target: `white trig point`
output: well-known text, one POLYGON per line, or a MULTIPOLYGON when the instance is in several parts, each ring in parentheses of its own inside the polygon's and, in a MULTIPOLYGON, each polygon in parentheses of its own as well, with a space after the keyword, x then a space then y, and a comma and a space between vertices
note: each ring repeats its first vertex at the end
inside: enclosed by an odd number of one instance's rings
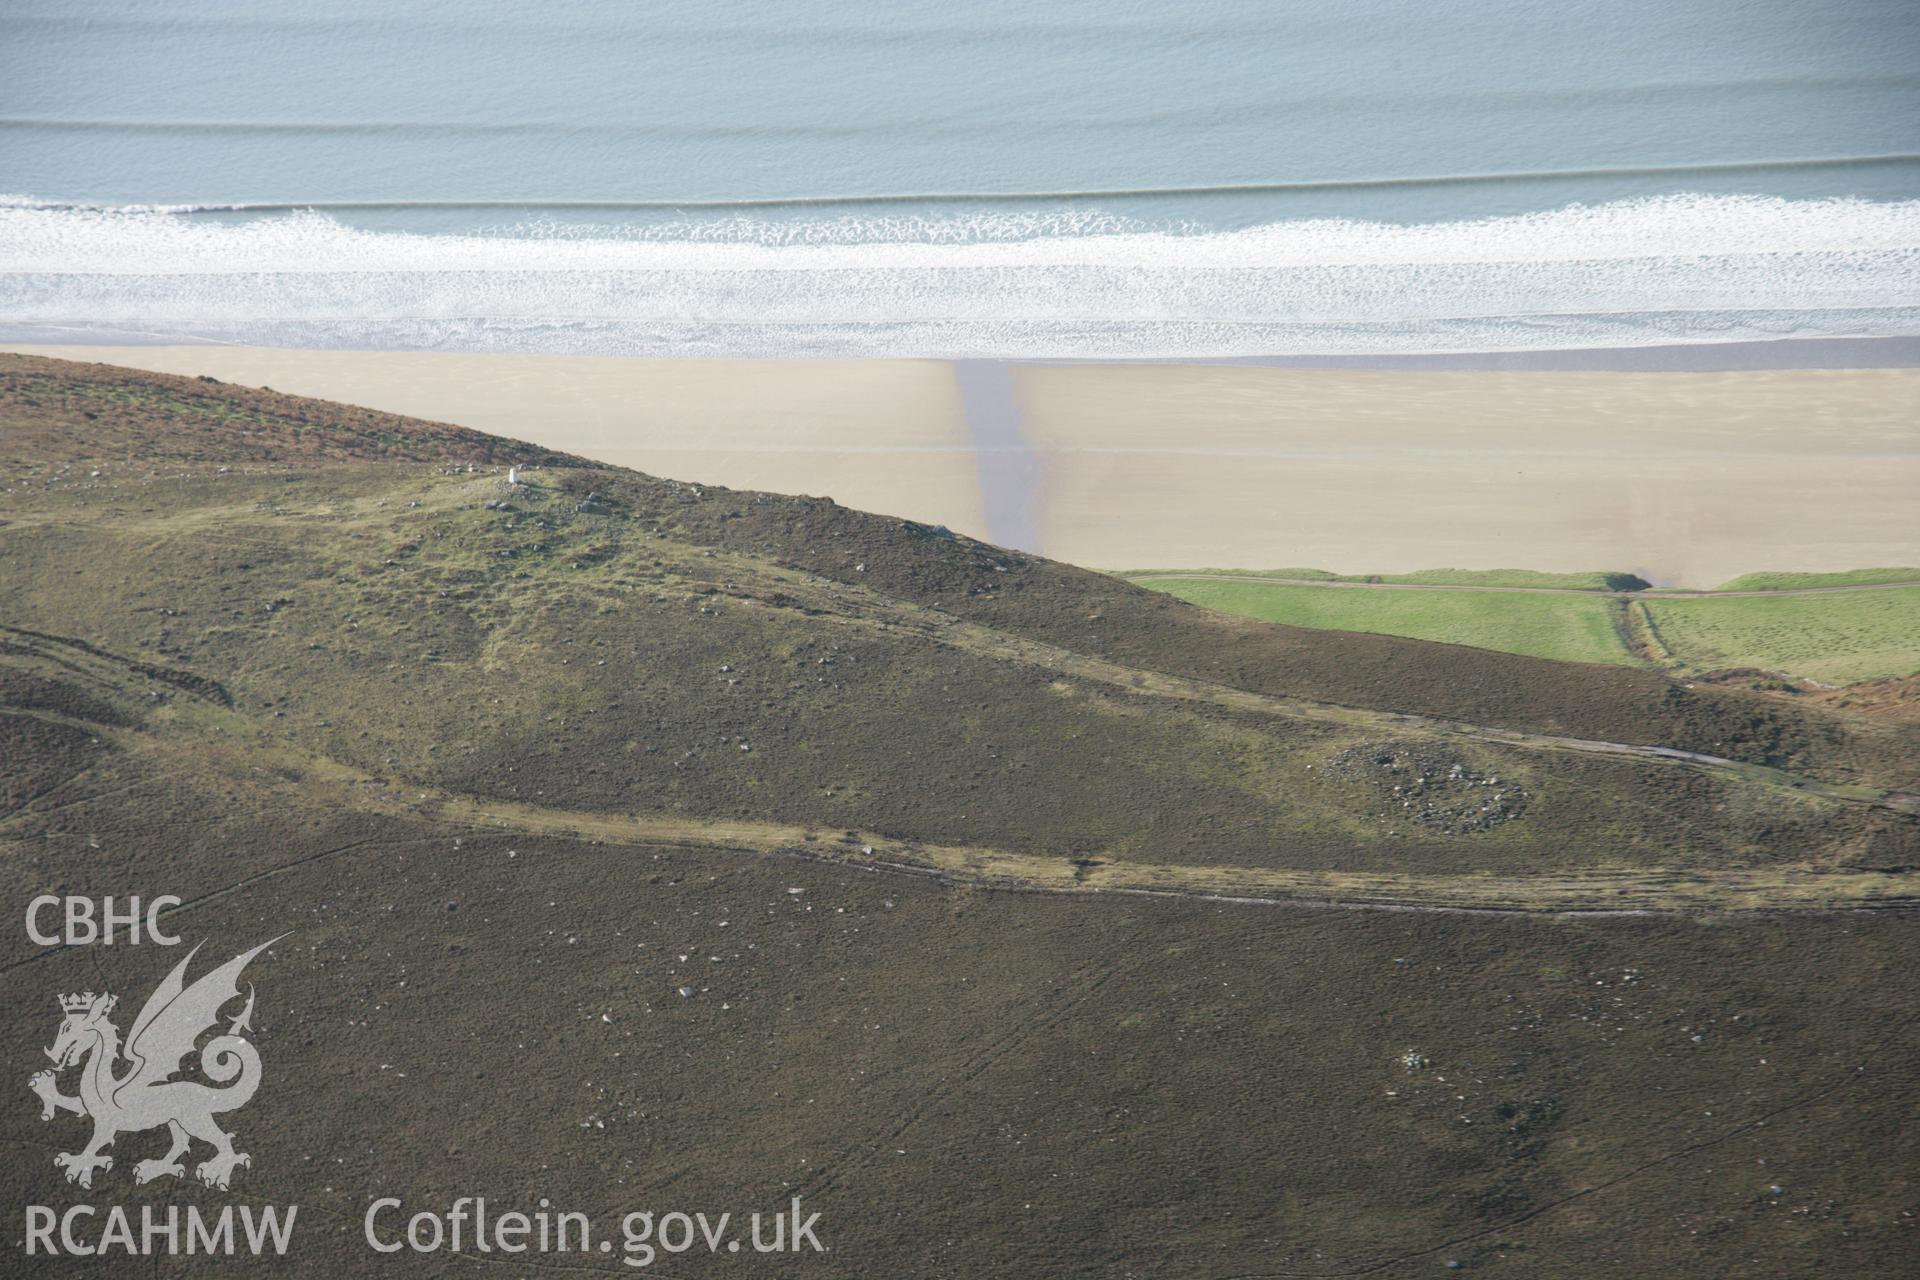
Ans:
POLYGON ((517 472, 517 467, 510 467, 507 482, 510 486, 520 484, 517 472))

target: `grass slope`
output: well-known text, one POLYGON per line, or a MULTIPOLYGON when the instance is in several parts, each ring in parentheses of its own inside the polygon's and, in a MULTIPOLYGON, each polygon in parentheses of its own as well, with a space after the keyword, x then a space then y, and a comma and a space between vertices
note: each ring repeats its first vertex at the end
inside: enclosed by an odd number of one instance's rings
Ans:
MULTIPOLYGON (((183 897, 167 925, 215 959, 292 930, 250 970, 266 1084, 229 1122, 252 1155, 233 1197, 302 1205, 292 1274, 440 1274, 461 1259, 371 1253, 358 1228, 372 1198, 400 1196, 409 1212, 480 1194, 493 1210, 582 1209, 615 1238, 624 1211, 771 1212, 801 1195, 844 1277, 1369 1274, 1740 1274, 1758 1256, 1784 1274, 1901 1275, 1910 1263, 1908 1168, 1920 1000, 1906 977, 1920 922, 1904 912, 1557 916, 1325 910, 1213 900, 1086 892, 1131 870, 1402 875, 1410 881, 1582 880, 1646 869, 1709 904, 1718 879, 1885 877, 1920 860, 1920 820, 1756 774, 1525 745, 1517 734, 1562 733, 1671 745, 1886 785, 1914 773, 1913 736, 1866 717, 1675 684, 1657 673, 1254 623, 1069 568, 828 503, 655 480, 436 425, 157 376, 4 357, 0 406, 10 469, 0 524, 0 862, 15 903, 47 890, 183 897), (1526 796, 1511 822, 1451 835, 1416 818, 1414 773, 1375 769, 1382 756, 1526 796), (906 875, 863 852, 870 840, 951 873, 906 875), (503 485, 506 464, 540 464, 525 486, 503 485)), ((55 992, 110 988, 131 1009, 179 958, 161 947, 34 949, 17 928, 0 940, 0 1013, 17 1045, 51 1041, 55 992)), ((77 1118, 42 1123, 22 1098, 0 1187, 9 1203, 74 1203, 51 1158, 82 1140, 77 1118)), ((116 1203, 155 1139, 127 1136, 90 1199, 116 1203)), ((675 1273, 732 1275, 731 1261, 687 1256, 675 1273)))
MULTIPOLYGON (((294 1274, 337 1277, 444 1274, 447 1259, 370 1253, 357 1226, 374 1196, 399 1196, 412 1211, 478 1193, 499 1213, 544 1196, 614 1234, 626 1210, 772 1211, 797 1194, 820 1219, 834 1274, 851 1277, 1166 1274, 1217 1280, 1254 1273, 1363 1269, 1419 1276, 1457 1259, 1475 1275, 1738 1273, 1756 1256, 1790 1274, 1900 1277, 1911 1260, 1900 1169, 1910 1165, 1917 1007, 1906 967, 1920 934, 1913 916, 1552 919, 1252 908, 1206 903, 1001 894, 708 847, 538 836, 311 801, 277 756, 256 754, 230 773, 178 749, 190 699, 141 697, 158 757, 132 737, 71 747, 76 773, 4 829, 16 895, 54 874, 106 895, 171 889, 193 902, 167 923, 216 958, 293 928, 250 972, 267 1085, 228 1125, 254 1157, 232 1195, 302 1206, 294 1274)), ((0 987, 0 1018, 23 1043, 51 1040, 54 991, 108 988, 137 1000, 178 957, 157 947, 80 948, 36 957, 16 929, 0 953, 19 978, 0 987)), ((22 1105, 0 1191, 17 1203, 71 1203, 51 1156, 76 1144, 79 1120, 44 1123, 22 1105)), ((152 1146, 129 1135, 92 1199, 124 1193, 125 1166, 152 1146)), ((692 1257, 675 1274, 727 1274, 692 1257)))

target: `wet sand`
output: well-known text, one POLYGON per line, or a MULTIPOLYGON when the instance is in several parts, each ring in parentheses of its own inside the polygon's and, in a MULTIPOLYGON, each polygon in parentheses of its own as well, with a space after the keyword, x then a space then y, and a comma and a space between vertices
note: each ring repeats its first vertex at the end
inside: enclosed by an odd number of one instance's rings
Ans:
POLYGON ((1317 567, 1346 573, 1437 568, 1629 569, 1661 585, 1708 586, 1754 570, 1829 570, 1920 561, 1920 370, 1893 368, 1699 372, 1393 371, 1184 364, 1016 364, 1000 370, 938 361, 658 361, 583 357, 290 351, 224 347, 18 347, 20 351, 197 374, 461 423, 664 475, 740 487, 829 495, 848 505, 934 522, 1095 567, 1317 567))

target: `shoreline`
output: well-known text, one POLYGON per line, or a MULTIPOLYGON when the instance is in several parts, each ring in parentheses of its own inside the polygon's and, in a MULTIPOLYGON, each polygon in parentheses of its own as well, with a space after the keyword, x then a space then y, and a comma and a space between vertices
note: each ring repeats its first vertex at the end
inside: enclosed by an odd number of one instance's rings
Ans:
POLYGON ((1661 587, 1707 587, 1753 571, 1812 572, 1920 562, 1920 370, 1885 362, 1919 339, 1727 344, 1798 349, 1796 367, 1694 369, 1305 367, 1258 362, 1070 362, 899 360, 739 360, 304 350, 237 347, 8 345, 3 349, 193 375, 362 405, 512 436, 651 473, 730 487, 816 494, 1096 568, 1214 564, 1314 564, 1335 572, 1402 572, 1436 567, 1630 571, 1661 587), (1818 367, 1808 359, 1865 361, 1883 364, 1818 367))
POLYGON ((1366 356, 1277 356, 1182 362, 1304 369, 1349 369, 1431 371, 1644 372, 1721 372, 1773 370, 1920 368, 1920 336, 1782 338, 1770 340, 1658 344, 1636 347, 1606 347, 1366 356))

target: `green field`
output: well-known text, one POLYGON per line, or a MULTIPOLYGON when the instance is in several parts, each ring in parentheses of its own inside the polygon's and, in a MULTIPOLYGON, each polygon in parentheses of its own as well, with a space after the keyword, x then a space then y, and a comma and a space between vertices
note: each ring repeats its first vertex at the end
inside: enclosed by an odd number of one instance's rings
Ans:
MULTIPOLYGON (((1393 574, 1338 574, 1319 569, 1294 567, 1260 570, 1205 568, 1193 569, 1125 570, 1120 576, 1146 580, 1172 574, 1200 574, 1220 576, 1355 583, 1472 586, 1613 592, 1643 589, 1649 584, 1632 574, 1615 571, 1553 573, 1520 569, 1470 570, 1443 568, 1393 574)), ((1920 581, 1920 570, 1885 570, 1876 573, 1911 573, 1912 580, 1920 581)))
MULTIPOLYGON (((1630 596, 1641 633, 1661 665, 1681 675, 1748 667, 1835 685, 1920 673, 1920 588, 1836 590, 1813 595, 1674 598, 1630 596)), ((1301 627, 1395 635, 1568 661, 1647 665, 1650 660, 1634 655, 1621 632, 1622 599, 1598 594, 1519 594, 1507 591, 1364 590, 1244 581, 1141 577, 1141 584, 1223 612, 1301 627)), ((1741 583, 1780 578, 1782 591, 1794 577, 1847 578, 1851 575, 1752 575, 1741 583)), ((1418 574, 1402 576, 1407 581, 1432 581, 1418 574)), ((1882 575, 1910 571, 1862 571, 1882 575)), ((1848 585, 1818 581, 1807 585, 1848 585)))
POLYGON ((1615 632, 1616 605, 1605 596, 1547 595, 1465 591, 1367 590, 1191 579, 1172 579, 1144 583, 1210 609, 1296 626, 1395 635, 1571 661, 1630 664, 1635 661, 1615 632))
POLYGON ((1721 585, 1718 591, 1780 590, 1856 586, 1893 583, 1920 583, 1920 567, 1888 567, 1826 573, 1760 572, 1741 576, 1721 585))
POLYGON ((1684 669, 1696 671, 1752 667, 1837 685, 1920 672, 1920 588, 1865 590, 1801 596, 1640 600, 1635 605, 1650 617, 1658 644, 1684 669))

